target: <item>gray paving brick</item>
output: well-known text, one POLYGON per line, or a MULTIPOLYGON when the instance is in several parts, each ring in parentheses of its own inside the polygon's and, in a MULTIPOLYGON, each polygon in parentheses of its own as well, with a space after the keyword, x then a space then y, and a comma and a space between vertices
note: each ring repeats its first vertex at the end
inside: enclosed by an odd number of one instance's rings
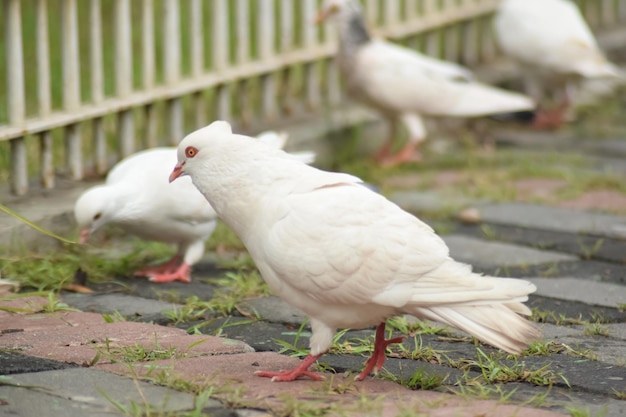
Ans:
POLYGON ((477 238, 459 235, 448 235, 442 237, 450 249, 451 256, 458 261, 464 262, 485 267, 492 266, 497 266, 501 267, 525 265, 526 266, 566 261, 576 260, 574 256, 561 253, 534 249, 522 246, 512 244, 488 241, 482 240, 477 238))
POLYGON ((537 286, 536 294, 547 297, 582 302, 587 304, 594 305, 617 308, 619 303, 624 303, 626 299, 626 286, 609 283, 592 281, 582 279, 570 278, 532 278, 528 280, 532 282, 537 286))
POLYGON ((67 304, 84 311, 103 313, 113 313, 117 311, 123 316, 128 317, 151 317, 160 315, 166 310, 173 310, 176 306, 176 304, 145 298, 122 294, 88 294, 66 293, 62 297, 67 304))
POLYGON ((518 203, 502 203, 483 206, 479 208, 481 221, 515 226, 572 233, 584 233, 621 238, 626 238, 626 218, 607 214, 594 213, 535 205, 518 203))
MULTIPOLYGON (((142 405, 148 404, 153 412, 169 412, 194 409, 194 396, 133 379, 97 370, 82 368, 14 375, 6 382, 38 387, 35 391, 31 389, 0 386, 0 394, 10 404, 3 406, 2 411, 16 410, 18 416, 29 417, 40 415, 42 410, 46 410, 45 417, 101 416, 109 415, 117 410, 107 396, 130 409, 131 403, 142 405)), ((217 401, 212 401, 212 405, 219 405, 217 401)))

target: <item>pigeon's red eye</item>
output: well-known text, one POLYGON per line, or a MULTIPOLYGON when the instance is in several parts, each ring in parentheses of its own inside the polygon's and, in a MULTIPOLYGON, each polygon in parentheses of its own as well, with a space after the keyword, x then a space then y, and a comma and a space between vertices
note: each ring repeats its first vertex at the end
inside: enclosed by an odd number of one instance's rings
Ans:
POLYGON ((185 153, 186 157, 191 158, 192 158, 196 155, 198 151, 195 147, 191 146, 190 146, 186 148, 185 153))

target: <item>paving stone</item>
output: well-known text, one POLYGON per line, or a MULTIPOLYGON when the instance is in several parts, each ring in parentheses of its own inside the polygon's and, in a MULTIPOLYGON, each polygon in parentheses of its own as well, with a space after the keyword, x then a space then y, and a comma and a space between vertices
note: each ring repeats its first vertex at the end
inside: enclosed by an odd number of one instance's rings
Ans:
POLYGON ((587 212, 520 203, 503 203, 499 204, 486 205, 479 208, 481 218, 484 222, 555 231, 573 233, 582 233, 619 238, 626 238, 626 218, 612 215, 587 212))
MULTIPOLYGON (((620 367, 623 367, 623 375, 626 377, 626 341, 609 337, 599 336, 585 336, 583 337, 562 337, 559 341, 579 352, 589 351, 596 356, 599 361, 620 367)), ((624 386, 626 389, 626 378, 625 378, 624 386)))
POLYGON ((560 326, 548 323, 543 323, 539 325, 541 331, 543 340, 550 341, 548 340, 553 340, 558 342, 560 338, 567 337, 578 337, 583 335, 584 331, 573 326, 568 327, 566 326, 560 326))
MULTIPOLYGON (((17 315, 11 325, 17 328, 27 328, 21 332, 4 333, 0 339, 0 348, 19 350, 29 355, 82 365, 91 363, 99 350, 107 352, 107 348, 118 349, 122 346, 131 346, 140 345, 147 349, 168 349, 172 348, 190 355, 223 354, 246 352, 251 351, 251 347, 239 341, 203 335, 188 335, 184 330, 143 323, 123 322, 105 323, 100 316, 100 323, 93 322, 94 313, 74 313, 70 314, 42 314, 23 317, 17 315), (36 322, 41 325, 33 329, 26 326, 31 322, 36 322), (65 317, 72 317, 71 321, 65 322, 65 317), (85 317, 85 321, 81 322, 79 317, 85 317), (40 321, 31 319, 40 317, 40 321), (41 326, 42 322, 48 325, 41 326)), ((111 359, 103 355, 99 363, 106 362, 111 359)))
POLYGON ((307 319, 306 315, 301 311, 293 307, 278 297, 274 296, 269 296, 267 297, 260 297, 244 302, 239 308, 240 311, 245 311, 251 314, 256 315, 261 319, 266 321, 278 323, 283 323, 299 325, 307 319))
POLYGON ((536 310, 536 317, 543 322, 555 324, 575 324, 582 321, 595 322, 600 319, 605 323, 615 323, 624 321, 625 315, 616 308, 590 305, 583 302, 573 301, 541 296, 534 294, 530 294, 527 304, 531 309, 536 310))
MULTIPOLYGON (((607 324, 603 324, 603 326, 609 329, 609 334, 611 338, 615 338, 623 340, 626 340, 626 323, 611 323, 607 324)), ((626 318, 625 316, 625 320, 626 322, 626 318)))
POLYGON ((7 298, 0 299, 0 307, 8 312, 21 312, 25 313, 41 311, 49 302, 47 297, 37 296, 33 296, 21 297, 13 299, 5 299, 11 297, 11 293, 8 294, 4 296, 7 298))
POLYGON ((569 261, 577 259, 570 255, 556 252, 544 251, 521 246, 504 243, 488 241, 466 236, 458 235, 447 235, 442 237, 450 249, 450 254, 455 260, 468 263, 473 265, 506 267, 510 266, 543 264, 564 261, 569 261))
MULTIPOLYGON (((105 415, 118 412, 107 396, 130 409, 131 401, 139 405, 149 405, 151 410, 165 414, 194 408, 194 396, 144 382, 97 370, 81 368, 14 375, 4 381, 8 383, 40 387, 36 390, 12 387, 8 390, 4 387, 0 387, 0 393, 9 404, 2 406, 2 411, 7 412, 14 410, 24 417, 30 417, 38 415, 53 416, 66 416, 105 415)), ((214 405, 220 404, 211 400, 214 405)), ((14 415, 9 413, 3 415, 14 415)))
POLYGON ((573 278, 532 278, 528 280, 532 282, 537 286, 536 294, 542 296, 555 298, 563 300, 569 300, 581 302, 588 304, 616 308, 619 304, 623 304, 626 299, 626 286, 608 283, 591 281, 573 278))
MULTIPOLYGON (((614 276, 609 276, 605 279, 626 284, 626 269, 623 264, 626 263, 626 240, 595 236, 577 235, 570 233, 525 228, 498 224, 488 224, 490 236, 495 240, 510 243, 520 244, 542 250, 549 250, 577 255, 581 261, 578 266, 585 270, 584 274, 591 277, 598 276, 604 278, 605 270, 616 270, 614 276)), ((454 225, 453 233, 473 236, 479 238, 485 239, 484 225, 459 224, 454 225)), ((558 273, 562 273, 560 267, 558 273)))
POLYGON ((16 352, 0 350, 0 375, 8 375, 21 373, 38 372, 50 370, 63 369, 67 368, 71 365, 61 362, 45 359, 24 355, 16 352))
POLYGON ((63 293, 62 300, 72 307, 77 308, 84 311, 110 314, 118 311, 123 317, 140 318, 144 320, 160 316, 167 310, 173 310, 179 305, 171 303, 129 295, 121 294, 91 294, 63 293))
POLYGON ((468 198, 453 197, 434 192, 410 191, 399 191, 391 194, 389 199, 405 210, 414 213, 435 213, 444 210, 448 212, 451 210, 458 211, 463 208, 479 202, 468 198))
MULTIPOLYGON (((392 382, 370 377, 356 383, 351 376, 326 374, 327 381, 321 382, 304 379, 286 383, 273 383, 267 378, 254 377, 254 370, 276 370, 292 368, 300 362, 296 359, 268 352, 242 354, 236 356, 236 360, 225 361, 218 357, 212 357, 181 359, 173 362, 162 361, 150 362, 155 366, 159 366, 161 371, 173 376, 182 377, 188 381, 208 382, 218 384, 221 388, 220 397, 226 399, 235 397, 239 406, 249 406, 255 408, 272 409, 274 414, 283 412, 297 402, 300 407, 312 407, 316 410, 336 410, 335 414, 350 416, 396 416, 401 412, 416 414, 425 413, 432 417, 456 416, 465 417, 480 415, 486 417, 513 415, 520 417, 551 417, 561 415, 547 411, 500 404, 496 401, 480 400, 465 400, 457 396, 431 391, 412 391, 392 382)), ((134 371, 118 364, 106 365, 107 370, 122 373, 135 372, 141 375, 147 372, 146 366, 134 363, 134 371)))
MULTIPOLYGON (((609 363, 584 358, 574 357, 563 354, 551 355, 547 357, 533 356, 524 357, 523 362, 527 369, 539 369, 546 367, 555 373, 563 375, 572 389, 577 390, 605 395, 614 395, 615 391, 620 392, 624 390, 626 386, 626 368, 609 363)), ((568 386, 563 380, 557 381, 557 385, 564 387, 568 386)), ((508 364, 509 360, 502 363, 508 364)))

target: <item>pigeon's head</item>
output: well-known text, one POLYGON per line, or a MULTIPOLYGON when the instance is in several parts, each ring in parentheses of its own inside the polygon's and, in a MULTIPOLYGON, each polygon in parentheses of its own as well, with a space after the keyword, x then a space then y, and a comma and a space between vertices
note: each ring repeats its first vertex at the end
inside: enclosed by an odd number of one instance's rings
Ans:
POLYGON ((193 132, 188 135, 182 140, 178 146, 177 153, 178 162, 169 177, 170 182, 181 176, 188 175, 200 166, 212 156, 211 148, 219 148, 219 143, 229 139, 232 135, 232 129, 229 123, 224 121, 215 121, 209 125, 193 132))
POLYGON ((80 231, 79 242, 85 243, 91 234, 98 229, 111 221, 112 200, 107 192, 108 188, 105 186, 96 186, 83 193, 75 203, 74 212, 75 218, 80 231))
POLYGON ((341 16, 351 16, 355 14, 360 15, 361 13, 361 8, 359 2, 355 0, 326 0, 320 10, 314 23, 319 24, 331 18, 341 16))

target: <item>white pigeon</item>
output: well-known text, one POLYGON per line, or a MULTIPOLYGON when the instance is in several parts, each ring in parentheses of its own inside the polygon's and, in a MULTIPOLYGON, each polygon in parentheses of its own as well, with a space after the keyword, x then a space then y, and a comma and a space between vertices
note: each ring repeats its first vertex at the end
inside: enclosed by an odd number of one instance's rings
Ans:
MULTIPOLYGON (((104 184, 92 187, 82 194, 76 202, 74 210, 75 217, 80 230, 80 242, 85 243, 91 233, 107 224, 115 225, 134 235, 144 239, 176 244, 178 248, 176 255, 164 264, 136 271, 135 275, 149 277, 152 282, 167 282, 176 280, 190 283, 191 266, 199 261, 203 255, 205 242, 211 235, 216 225, 217 214, 187 177, 176 184, 168 184, 168 176, 177 159, 175 147, 149 149, 132 155, 119 162, 109 173, 104 184)), ((258 141, 266 143, 269 147, 281 148, 286 144, 287 133, 266 132, 258 136, 258 141)), ((315 154, 305 152, 294 156, 304 162, 309 163, 313 161, 315 154)))
POLYGON ((581 78, 620 77, 620 71, 616 66, 609 62, 599 47, 592 33, 576 5, 569 0, 503 0, 498 9, 494 22, 496 38, 503 52, 524 66, 523 72, 526 91, 543 107, 537 116, 535 124, 539 127, 556 127, 564 121, 564 114, 571 101, 572 79, 581 78), (557 107, 551 111, 546 108, 544 91, 557 87, 561 96, 557 107))
POLYGON ((178 162, 170 176, 170 182, 187 174, 223 220, 242 240, 271 290, 283 299, 309 316, 312 329, 310 353, 297 368, 288 371, 256 373, 280 381, 288 381, 303 376, 320 379, 319 375, 307 370, 330 346, 338 328, 362 328, 377 325, 374 353, 357 379, 364 379, 375 367, 379 370, 384 363, 386 346, 401 339, 384 340, 385 322, 389 317, 406 313, 425 319, 434 320, 465 331, 490 344, 512 353, 520 353, 530 341, 540 336, 537 328, 521 316, 532 313, 523 303, 536 287, 524 280, 483 276, 471 272, 471 267, 453 260, 446 245, 429 226, 380 195, 364 187, 359 179, 349 174, 322 171, 302 163, 280 150, 271 148, 249 137, 233 134, 228 122, 218 121, 183 138, 178 148, 178 162))
POLYGON ((417 149, 427 135, 421 115, 438 116, 471 117, 534 109, 534 103, 529 97, 493 87, 471 80, 471 71, 459 65, 425 56, 414 51, 381 39, 372 39, 365 25, 360 4, 354 0, 326 0, 317 18, 318 23, 332 18, 338 26, 339 38, 338 63, 348 95, 357 101, 376 110, 390 122, 390 136, 374 157, 387 166, 422 158, 417 149), (405 126, 409 134, 408 144, 395 154, 390 154, 393 140, 397 133, 398 121, 405 126))

